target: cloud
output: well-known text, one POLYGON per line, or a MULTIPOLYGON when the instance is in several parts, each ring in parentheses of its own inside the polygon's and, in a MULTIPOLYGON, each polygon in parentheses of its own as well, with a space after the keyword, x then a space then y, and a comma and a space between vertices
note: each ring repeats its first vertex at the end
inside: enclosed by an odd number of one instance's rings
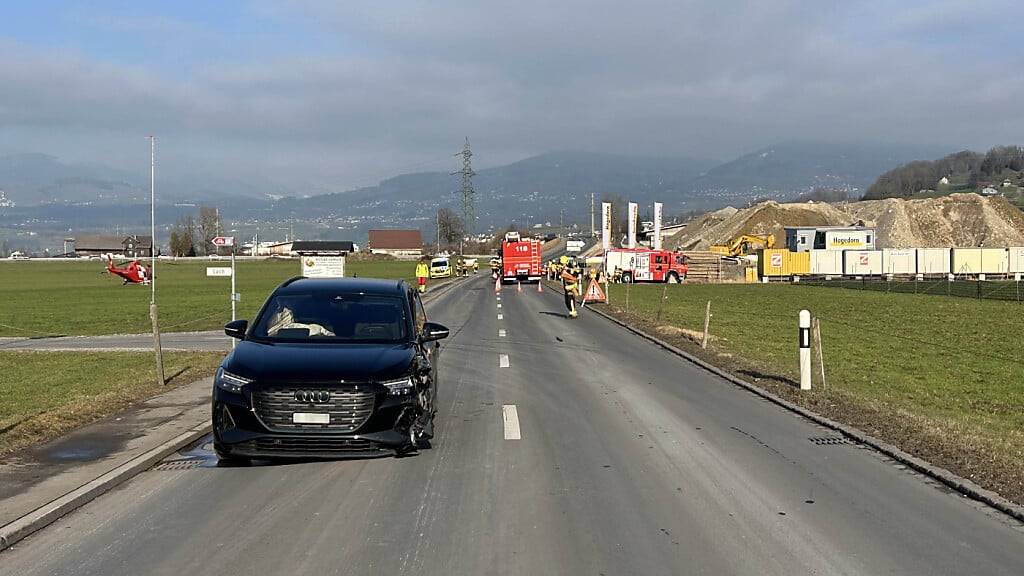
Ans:
POLYGON ((925 3, 781 1, 673 1, 628 3, 588 0, 461 3, 446 0, 363 3, 299 0, 289 3, 255 3, 239 29, 220 31, 175 18, 128 19, 98 13, 91 21, 115 34, 172 28, 188 43, 220 33, 237 35, 242 46, 226 55, 213 43, 207 55, 192 45, 189 60, 175 67, 130 65, 94 54, 88 46, 59 49, 23 40, 0 42, 0 134, 41 145, 94 134, 108 142, 158 132, 184 165, 341 187, 391 167, 436 161, 439 167, 468 134, 485 165, 551 149, 578 148, 645 154, 728 157, 775 141, 798 138, 942 143, 957 148, 1015 141, 1024 127, 1017 100, 1024 82, 1015 72, 1024 62, 1019 51, 997 47, 1011 41, 1012 35, 988 38, 992 30, 1019 21, 1024 9, 1006 1, 925 3), (298 38, 316 37, 323 50, 311 50, 298 38))

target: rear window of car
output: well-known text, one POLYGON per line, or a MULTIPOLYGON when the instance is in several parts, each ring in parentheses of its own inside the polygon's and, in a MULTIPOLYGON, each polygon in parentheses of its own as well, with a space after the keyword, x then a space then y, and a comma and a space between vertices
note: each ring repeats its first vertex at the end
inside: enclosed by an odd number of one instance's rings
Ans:
POLYGON ((258 319, 252 334, 257 339, 286 342, 324 342, 381 343, 400 342, 407 339, 408 325, 407 308, 401 298, 375 294, 313 292, 307 293, 273 295, 258 319))

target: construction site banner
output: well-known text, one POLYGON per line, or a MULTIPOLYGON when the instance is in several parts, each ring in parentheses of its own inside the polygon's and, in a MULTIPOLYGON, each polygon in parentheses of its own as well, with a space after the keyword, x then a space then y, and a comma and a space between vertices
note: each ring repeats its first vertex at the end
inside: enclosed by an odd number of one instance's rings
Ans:
POLYGON ((602 248, 605 252, 611 249, 612 215, 612 204, 607 202, 602 202, 602 215, 601 226, 602 248))
POLYGON ((655 202, 654 207, 653 239, 652 244, 653 249, 658 250, 662 249, 662 241, 661 237, 662 221, 663 203, 655 202))
POLYGON ((636 244, 638 211, 638 204, 633 202, 628 202, 628 226, 627 247, 631 249, 636 248, 636 244))

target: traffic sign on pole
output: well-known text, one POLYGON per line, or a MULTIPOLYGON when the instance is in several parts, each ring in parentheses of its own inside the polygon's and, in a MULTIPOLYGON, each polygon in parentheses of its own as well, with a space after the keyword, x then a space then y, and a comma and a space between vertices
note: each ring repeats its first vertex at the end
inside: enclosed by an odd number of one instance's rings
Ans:
POLYGON ((235 238, 231 237, 217 236, 219 237, 214 237, 211 241, 212 244, 216 246, 230 247, 234 246, 234 242, 235 238))

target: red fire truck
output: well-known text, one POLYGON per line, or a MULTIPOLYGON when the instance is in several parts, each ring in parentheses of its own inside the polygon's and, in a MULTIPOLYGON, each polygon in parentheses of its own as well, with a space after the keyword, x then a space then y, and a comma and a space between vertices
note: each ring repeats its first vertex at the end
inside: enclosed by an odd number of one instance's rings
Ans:
POLYGON ((667 250, 655 250, 647 248, 620 248, 607 251, 605 257, 605 272, 612 278, 619 278, 621 282, 627 283, 636 282, 660 282, 677 283, 684 280, 688 270, 687 257, 681 253, 667 250))
POLYGON ((524 239, 520 237, 519 232, 507 232, 501 248, 502 268, 502 281, 507 282, 518 281, 525 282, 540 281, 542 276, 541 263, 541 241, 536 239, 524 239))

